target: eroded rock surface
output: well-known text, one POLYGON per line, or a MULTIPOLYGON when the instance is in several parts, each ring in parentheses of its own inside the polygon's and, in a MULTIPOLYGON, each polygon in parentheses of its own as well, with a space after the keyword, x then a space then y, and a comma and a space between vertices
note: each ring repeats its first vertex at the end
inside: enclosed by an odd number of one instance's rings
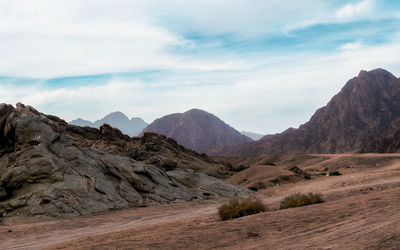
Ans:
POLYGON ((73 215, 80 215, 109 210, 129 207, 223 197, 244 196, 248 194, 246 190, 196 171, 206 165, 205 171, 217 170, 224 167, 203 156, 199 155, 178 145, 174 140, 154 134, 147 134, 142 138, 132 138, 107 125, 103 125, 100 129, 70 125, 57 117, 43 114, 31 107, 17 104, 15 109, 12 105, 0 104, 0 212, 8 214, 57 216, 62 217, 73 215))

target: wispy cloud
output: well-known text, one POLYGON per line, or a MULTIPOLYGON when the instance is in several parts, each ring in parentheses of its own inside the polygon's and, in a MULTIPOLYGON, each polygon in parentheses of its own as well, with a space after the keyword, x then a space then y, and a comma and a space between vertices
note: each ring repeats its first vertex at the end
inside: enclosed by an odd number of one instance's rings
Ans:
POLYGON ((373 0, 364 0, 354 4, 347 4, 341 8, 336 12, 337 18, 340 20, 349 20, 362 17, 368 16, 372 14, 373 14, 373 8, 374 10, 373 4, 374 4, 373 0))

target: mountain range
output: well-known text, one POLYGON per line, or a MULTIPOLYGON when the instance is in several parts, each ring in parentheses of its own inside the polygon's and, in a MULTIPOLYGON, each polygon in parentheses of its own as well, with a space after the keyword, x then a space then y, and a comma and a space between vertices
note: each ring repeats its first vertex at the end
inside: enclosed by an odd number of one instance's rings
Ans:
POLYGON ((232 146, 260 139, 263 135, 255 133, 242 131, 240 133, 225 123, 217 117, 204 111, 197 109, 193 109, 181 114, 174 114, 168 115, 156 120, 150 125, 141 118, 135 117, 130 119, 123 113, 118 111, 111 113, 100 119, 93 122, 80 118, 70 121, 69 124, 79 126, 86 127, 100 128, 103 124, 107 124, 119 129, 122 132, 130 136, 137 136, 150 131, 165 135, 175 139, 182 145, 197 152, 209 152, 224 147, 232 146))
POLYGON ((362 71, 355 77, 349 80, 341 90, 329 101, 327 105, 317 110, 309 121, 297 128, 290 128, 281 133, 270 135, 262 135, 245 131, 239 132, 214 115, 200 109, 193 109, 186 112, 167 115, 156 120, 149 125, 140 118, 134 118, 130 120, 122 112, 114 112, 93 123, 82 119, 73 120, 69 123, 81 126, 100 127, 103 123, 107 123, 119 129, 130 136, 142 135, 146 132, 154 132, 174 139, 180 144, 199 153, 218 154, 238 154, 242 155, 275 154, 330 153, 385 152, 399 152, 400 146, 400 79, 384 69, 377 69, 370 71, 362 71))
POLYGON ((71 125, 84 126, 98 128, 105 123, 117 128, 127 135, 132 136, 137 136, 148 124, 142 118, 136 117, 129 119, 124 113, 117 111, 118 112, 113 112, 100 119, 93 122, 79 118, 69 122, 71 125))
POLYGON ((400 80, 388 71, 381 69, 376 69, 371 71, 361 71, 358 76, 348 81, 341 91, 332 98, 326 106, 317 110, 308 122, 302 125, 298 129, 290 128, 280 134, 268 135, 257 141, 233 147, 221 149, 216 153, 221 154, 240 154, 245 155, 270 154, 328 153, 341 153, 372 152, 378 150, 376 142, 380 145, 379 151, 385 151, 385 143, 392 146, 391 151, 399 151, 398 142, 400 119, 400 80))

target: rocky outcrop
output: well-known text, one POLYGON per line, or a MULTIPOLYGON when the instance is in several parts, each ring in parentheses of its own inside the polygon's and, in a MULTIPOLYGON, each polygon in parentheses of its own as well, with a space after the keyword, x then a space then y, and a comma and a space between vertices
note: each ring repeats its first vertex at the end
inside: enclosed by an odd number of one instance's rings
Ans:
POLYGON ((400 80, 394 76, 389 72, 382 69, 378 69, 370 71, 361 71, 359 75, 347 82, 347 83, 338 94, 334 96, 326 106, 317 110, 308 122, 302 125, 297 129, 290 128, 282 133, 273 135, 268 135, 257 141, 231 148, 226 148, 217 152, 221 154, 241 154, 246 155, 265 154, 310 153, 335 153, 358 152, 367 144, 375 140, 386 137, 398 129, 400 122, 400 80))
POLYGON ((108 124, 120 130, 124 133, 130 136, 137 136, 148 124, 142 118, 136 117, 129 119, 126 115, 121 112, 113 112, 107 115, 103 118, 95 121, 93 123, 89 121, 79 118, 74 120, 70 122, 71 125, 82 126, 86 126, 90 127, 99 128, 104 124, 108 124))
POLYGON ((231 127, 215 116, 202 110, 197 109, 193 109, 183 113, 178 113, 165 116, 156 120, 143 130, 142 134, 146 132, 153 132, 165 135, 176 140, 180 144, 199 153, 211 153, 211 154, 221 148, 242 144, 252 141, 249 137, 243 135, 231 127))
POLYGON ((105 124, 99 129, 70 125, 57 117, 43 114, 31 107, 17 104, 16 109, 10 105, 0 104, 0 214, 39 215, 64 217, 135 206, 142 206, 195 200, 248 195, 246 190, 196 171, 203 166, 223 168, 204 156, 199 155, 178 145, 174 140, 154 134, 147 134, 142 138, 132 138, 105 124))

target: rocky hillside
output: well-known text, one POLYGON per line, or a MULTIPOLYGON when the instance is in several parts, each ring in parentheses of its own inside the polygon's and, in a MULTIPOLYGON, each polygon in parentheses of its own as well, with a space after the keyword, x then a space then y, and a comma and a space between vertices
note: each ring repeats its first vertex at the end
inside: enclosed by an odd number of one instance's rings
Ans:
POLYGON ((104 124, 108 124, 120 130, 124 133, 130 136, 137 136, 148 124, 142 118, 134 117, 129 119, 124 113, 116 111, 118 112, 113 112, 105 116, 104 118, 97 120, 93 123, 89 121, 79 118, 74 120, 70 122, 70 124, 80 126, 87 126, 96 128, 100 128, 104 124))
POLYGON ((397 131, 400 124, 400 80, 394 76, 389 72, 382 69, 377 69, 370 71, 361 71, 358 76, 348 81, 347 83, 338 94, 334 96, 326 106, 317 110, 308 122, 302 125, 297 129, 291 128, 279 134, 265 136, 261 140, 240 146, 219 151, 220 154, 242 154, 246 155, 265 154, 308 153, 334 153, 357 152, 373 141, 393 134, 397 131))
POLYGON ((230 170, 224 166, 217 164, 211 160, 179 145, 174 140, 155 134, 147 133, 141 138, 132 138, 107 125, 103 125, 100 129, 70 125, 57 117, 43 114, 31 107, 18 104, 15 109, 12 105, 0 104, 0 214, 27 216, 35 215, 64 217, 135 206, 141 206, 223 197, 244 196, 248 194, 246 190, 205 174, 211 172, 223 174, 230 170))
POLYGON ((374 140, 371 142, 366 144, 360 151, 360 153, 396 153, 400 152, 400 130, 396 130, 392 135, 374 140))
POLYGON ((188 148, 196 151, 200 153, 211 153, 223 147, 238 145, 252 141, 251 139, 243 135, 231 127, 214 115, 199 109, 193 109, 183 113, 178 113, 165 116, 156 120, 143 130, 143 132, 153 132, 165 135, 176 140, 180 144, 188 148))

